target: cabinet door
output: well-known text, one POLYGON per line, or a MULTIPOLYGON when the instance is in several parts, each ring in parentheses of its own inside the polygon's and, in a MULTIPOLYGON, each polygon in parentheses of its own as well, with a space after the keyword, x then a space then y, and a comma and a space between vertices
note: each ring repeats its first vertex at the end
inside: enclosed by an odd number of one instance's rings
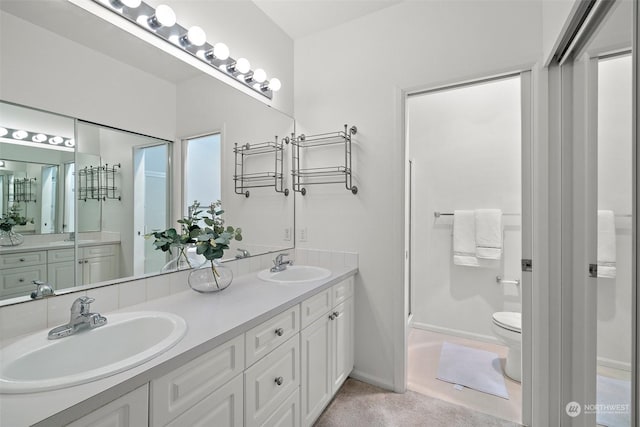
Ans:
POLYGON ((63 289, 75 286, 75 265, 73 261, 66 262, 52 263, 47 265, 47 274, 48 282, 56 289, 63 289))
POLYGON ((68 427, 139 427, 148 425, 148 384, 145 385, 115 400, 68 425, 68 427))
POLYGON ((166 426, 169 427, 183 427, 187 426, 192 427, 208 426, 223 427, 243 427, 243 379, 242 374, 238 376, 212 393, 166 426))
POLYGON ((332 394, 335 394, 339 388, 353 369, 353 340, 354 336, 353 327, 353 298, 348 298, 347 300, 335 307, 333 313, 335 318, 332 322, 332 340, 333 348, 331 369, 332 367, 332 394))
POLYGON ((32 282, 35 280, 40 280, 47 281, 46 263, 42 265, 16 268, 9 268, 0 270, 0 297, 4 298, 28 295, 35 289, 35 287, 32 282))
POLYGON ((332 378, 331 374, 332 348, 332 331, 335 321, 329 318, 330 313, 328 313, 301 331, 301 413, 303 426, 311 426, 332 397, 332 378))
POLYGON ((84 259, 83 265, 83 284, 89 284, 111 280, 116 278, 116 256, 106 256, 104 257, 100 257, 84 259))

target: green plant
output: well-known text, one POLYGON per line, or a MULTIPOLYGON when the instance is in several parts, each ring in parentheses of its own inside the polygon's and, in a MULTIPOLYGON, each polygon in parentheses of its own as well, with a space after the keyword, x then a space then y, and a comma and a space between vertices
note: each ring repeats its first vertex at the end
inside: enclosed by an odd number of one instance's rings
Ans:
POLYGON ((10 232, 15 225, 25 225, 28 223, 34 223, 33 218, 27 218, 22 215, 18 204, 14 203, 9 209, 6 214, 0 217, 0 230, 10 232))
POLYGON ((223 257, 225 249, 229 249, 229 244, 232 239, 242 241, 242 229, 229 226, 225 228, 222 216, 224 212, 220 200, 212 204, 207 212, 211 216, 202 218, 206 226, 200 230, 196 240, 196 253, 203 256, 210 261, 211 268, 216 285, 219 289, 218 278, 220 276, 215 267, 214 261, 223 257))
POLYGON ((219 200, 212 204, 206 212, 210 216, 204 215, 199 202, 195 200, 191 207, 190 214, 177 221, 180 225, 180 232, 173 228, 162 231, 151 233, 144 237, 155 237, 153 244, 156 249, 171 253, 172 247, 179 250, 179 258, 183 257, 187 264, 192 267, 191 263, 185 252, 187 244, 195 244, 197 253, 210 261, 212 272, 217 285, 218 272, 215 268, 214 260, 222 258, 224 254, 224 250, 229 249, 229 244, 232 239, 242 241, 242 229, 224 225, 222 204, 219 200))

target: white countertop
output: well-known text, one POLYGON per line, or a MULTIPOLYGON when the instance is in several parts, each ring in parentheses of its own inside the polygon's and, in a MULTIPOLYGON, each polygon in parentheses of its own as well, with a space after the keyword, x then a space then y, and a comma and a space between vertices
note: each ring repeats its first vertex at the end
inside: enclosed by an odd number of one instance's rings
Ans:
MULTIPOLYGON (((0 247, 0 254, 6 254, 20 252, 27 252, 45 250, 64 249, 68 248, 73 249, 76 242, 72 241, 59 240, 47 243, 41 243, 37 242, 29 243, 25 243, 15 246, 4 246, 0 247)), ((120 240, 115 238, 114 239, 88 240, 77 240, 78 247, 83 247, 104 245, 111 244, 120 244, 120 240)))
MULTIPOLYGON (((117 312, 149 310, 174 313, 184 318, 188 326, 187 333, 179 343, 161 355, 141 365, 109 377, 81 385, 45 392, 25 394, 0 394, 0 425, 15 427, 31 425, 46 426, 63 425, 100 407, 112 400, 133 390, 144 384, 169 372, 225 342, 245 332, 275 315, 321 291, 357 273, 357 267, 334 268, 330 277, 324 280, 300 284, 277 284, 262 281, 253 273, 235 278, 231 286, 220 293, 203 294, 187 291, 122 309, 117 312)), ((91 349, 86 349, 86 357, 91 357, 91 349)), ((38 332, 46 334, 49 329, 38 332)), ((109 313, 101 313, 108 318, 109 313)))

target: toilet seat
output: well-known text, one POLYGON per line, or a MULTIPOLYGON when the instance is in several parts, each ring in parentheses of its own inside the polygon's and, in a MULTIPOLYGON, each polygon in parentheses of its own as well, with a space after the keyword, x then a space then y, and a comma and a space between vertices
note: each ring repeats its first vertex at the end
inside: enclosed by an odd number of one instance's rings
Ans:
POLYGON ((497 312, 493 314, 493 321, 496 325, 500 327, 516 333, 521 333, 521 313, 515 312, 497 312))

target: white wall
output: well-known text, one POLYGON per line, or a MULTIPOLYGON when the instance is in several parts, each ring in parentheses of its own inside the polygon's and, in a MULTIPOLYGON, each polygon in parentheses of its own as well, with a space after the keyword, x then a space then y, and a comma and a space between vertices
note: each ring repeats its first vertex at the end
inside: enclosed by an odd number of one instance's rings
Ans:
POLYGON ((497 311, 521 311, 519 287, 511 284, 500 285, 496 281, 496 275, 511 280, 520 279, 521 239, 521 138, 520 78, 512 78, 454 89, 429 93, 409 98, 407 107, 409 156, 413 163, 413 183, 412 284, 413 292, 412 305, 413 321, 416 326, 496 341, 491 328, 491 315, 497 311), (503 210, 504 243, 503 256, 494 268, 481 268, 453 265, 452 260, 453 216, 434 217, 434 211, 450 213, 457 209, 473 209, 496 208, 503 210))
POLYGON ((404 380, 393 375, 395 359, 393 345, 395 335, 403 333, 399 309, 403 283, 403 230, 402 226, 403 162, 400 88, 431 86, 490 75, 505 70, 516 70, 541 58, 541 3, 537 1, 502 2, 435 2, 405 2, 341 26, 295 41, 295 114, 297 126, 307 132, 324 132, 338 130, 343 123, 356 124, 359 130, 354 149, 355 183, 360 189, 356 197, 339 185, 318 187, 296 202, 297 227, 307 228, 309 241, 299 246, 328 249, 340 249, 359 252, 359 274, 356 280, 356 355, 356 374, 390 388, 404 380))
POLYGON ((0 99, 112 126, 168 139, 175 138, 175 85, 160 79, 7 13, 0 11, 0 49, 2 56, 0 63, 0 99))
POLYGON ((632 294, 632 223, 630 215, 632 211, 632 121, 631 96, 632 90, 631 55, 600 61, 598 72, 598 209, 613 210, 616 215, 616 264, 617 270, 615 279, 599 278, 597 303, 598 309, 598 356, 601 362, 630 369, 631 356, 632 294))

